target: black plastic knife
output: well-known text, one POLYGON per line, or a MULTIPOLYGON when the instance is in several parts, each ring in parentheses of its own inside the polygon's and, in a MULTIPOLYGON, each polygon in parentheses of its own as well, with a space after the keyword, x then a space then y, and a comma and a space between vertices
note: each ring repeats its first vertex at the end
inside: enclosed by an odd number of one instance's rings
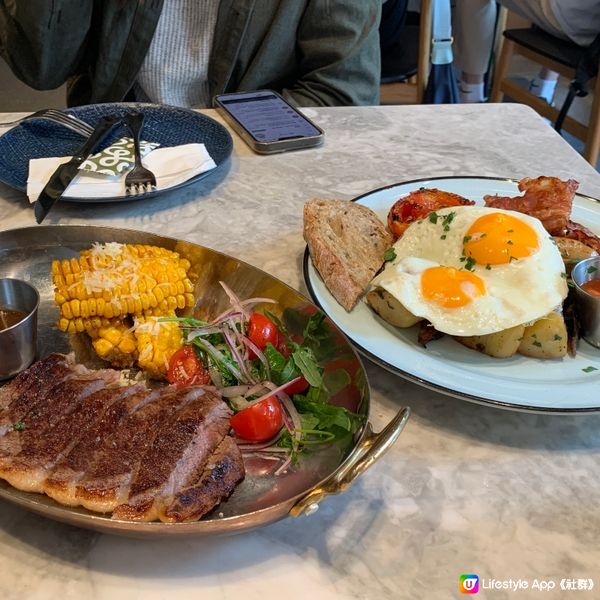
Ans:
POLYGON ((58 167, 45 186, 34 204, 34 211, 37 223, 41 223, 57 200, 59 199, 73 179, 78 174, 80 165, 94 152, 97 145, 101 143, 116 124, 123 121, 123 117, 115 116, 109 116, 100 118, 92 133, 86 142, 68 162, 58 167))

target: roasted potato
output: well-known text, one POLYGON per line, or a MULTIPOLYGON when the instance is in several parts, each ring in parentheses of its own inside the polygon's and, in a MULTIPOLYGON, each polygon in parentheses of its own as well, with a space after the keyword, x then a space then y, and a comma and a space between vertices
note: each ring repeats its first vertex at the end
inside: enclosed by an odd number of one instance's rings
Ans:
POLYGON ((525 328, 522 340, 519 345, 518 352, 524 355, 537 358, 559 358, 565 356, 567 352, 568 335, 563 317, 558 313, 552 312, 531 324, 525 328))
POLYGON ((384 289, 379 287, 376 287, 367 293, 366 299, 371 307, 379 316, 392 325, 401 328, 407 328, 412 326, 423 319, 414 315, 405 308, 397 299, 384 289))
POLYGON ((574 265, 584 259, 597 255, 596 251, 579 240, 555 236, 553 238, 560 252, 568 274, 569 274, 574 265))
POLYGON ((517 351, 524 333, 525 325, 519 325, 514 327, 490 334, 463 337, 459 336, 454 336, 456 340, 467 347, 496 358, 505 358, 513 356, 517 351))

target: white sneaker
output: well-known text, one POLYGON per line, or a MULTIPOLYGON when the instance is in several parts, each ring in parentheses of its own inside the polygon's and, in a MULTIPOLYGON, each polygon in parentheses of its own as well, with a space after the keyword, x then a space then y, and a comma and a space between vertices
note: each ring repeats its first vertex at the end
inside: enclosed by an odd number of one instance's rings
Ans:
POLYGON ((528 91, 534 95, 545 100, 548 104, 552 105, 557 84, 557 80, 543 80, 538 78, 534 78, 529 82, 528 91))

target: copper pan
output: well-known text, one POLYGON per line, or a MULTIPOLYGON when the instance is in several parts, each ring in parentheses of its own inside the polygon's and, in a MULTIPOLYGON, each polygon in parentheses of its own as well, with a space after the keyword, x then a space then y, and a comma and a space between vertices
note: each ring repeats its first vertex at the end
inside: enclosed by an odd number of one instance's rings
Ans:
MULTIPOLYGON (((397 440, 411 411, 404 407, 381 432, 375 434, 368 420, 370 399, 368 382, 360 359, 341 332, 327 319, 332 351, 321 364, 325 367, 339 360, 354 375, 353 380, 335 400, 364 416, 365 426, 347 443, 302 456, 299 464, 284 475, 274 476, 273 461, 255 456, 245 457, 247 476, 231 496, 198 522, 168 524, 159 522, 143 523, 117 520, 82 509, 62 506, 44 495, 19 491, 0 480, 0 498, 47 517, 92 530, 135 537, 157 537, 177 535, 203 536, 235 533, 265 525, 286 517, 313 513, 326 496, 344 491, 397 440)), ((53 303, 53 290, 50 274, 51 260, 75 257, 81 249, 89 248, 92 242, 115 242, 159 245, 176 251, 191 261, 197 300, 196 316, 214 315, 228 306, 228 300, 218 282, 223 281, 242 298, 257 296, 274 298, 278 303, 276 310, 291 331, 301 331, 308 316, 319 309, 295 290, 268 274, 237 259, 196 244, 143 232, 106 227, 69 225, 33 227, 0 232, 0 277, 14 277, 27 280, 37 288, 41 297, 38 319, 38 357, 54 351, 77 350, 76 339, 55 329, 58 312, 53 303)))

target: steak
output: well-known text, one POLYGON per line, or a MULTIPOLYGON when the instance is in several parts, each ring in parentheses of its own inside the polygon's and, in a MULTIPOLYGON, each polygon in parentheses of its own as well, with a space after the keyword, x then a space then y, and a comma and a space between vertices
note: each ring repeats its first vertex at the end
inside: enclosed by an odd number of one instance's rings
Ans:
POLYGON ((220 502, 231 494, 238 483, 243 479, 245 474, 243 461, 240 450, 235 442, 230 436, 225 436, 193 484, 177 492, 171 500, 170 504, 158 515, 163 522, 178 522, 195 520, 210 511, 220 502))
POLYGON ((194 386, 178 390, 171 386, 149 389, 144 382, 129 386, 120 386, 120 372, 110 369, 92 371, 74 363, 71 356, 52 354, 38 362, 0 389, 0 417, 4 429, 0 431, 0 477, 18 489, 45 493, 60 503, 71 506, 82 505, 92 511, 110 513, 116 519, 139 520, 187 521, 198 519, 231 493, 244 476, 243 460, 236 444, 228 434, 231 411, 212 387, 194 386))
POLYGON ((129 499, 127 503, 117 507, 113 513, 113 518, 150 521, 156 519, 162 511, 163 505, 171 499, 178 489, 187 484, 195 472, 209 461, 211 456, 228 432, 231 412, 225 403, 214 394, 197 387, 190 389, 191 401, 164 421, 152 445, 147 451, 129 490, 129 499))
POLYGON ((35 363, 28 369, 0 388, 0 436, 11 430, 14 424, 19 422, 38 402, 42 401, 47 390, 51 387, 62 382, 67 377, 74 374, 72 367, 73 357, 55 353, 35 363))
MULTIPOLYGON (((80 504, 75 496, 77 484, 98 457, 104 441, 108 437, 118 428, 123 419, 152 396, 142 384, 124 388, 120 397, 115 394, 115 401, 94 422, 87 430, 85 435, 77 442, 69 452, 65 452, 44 483, 43 490, 46 494, 63 504, 72 505, 80 504)), ((113 393, 112 389, 108 388, 105 393, 113 393)))

